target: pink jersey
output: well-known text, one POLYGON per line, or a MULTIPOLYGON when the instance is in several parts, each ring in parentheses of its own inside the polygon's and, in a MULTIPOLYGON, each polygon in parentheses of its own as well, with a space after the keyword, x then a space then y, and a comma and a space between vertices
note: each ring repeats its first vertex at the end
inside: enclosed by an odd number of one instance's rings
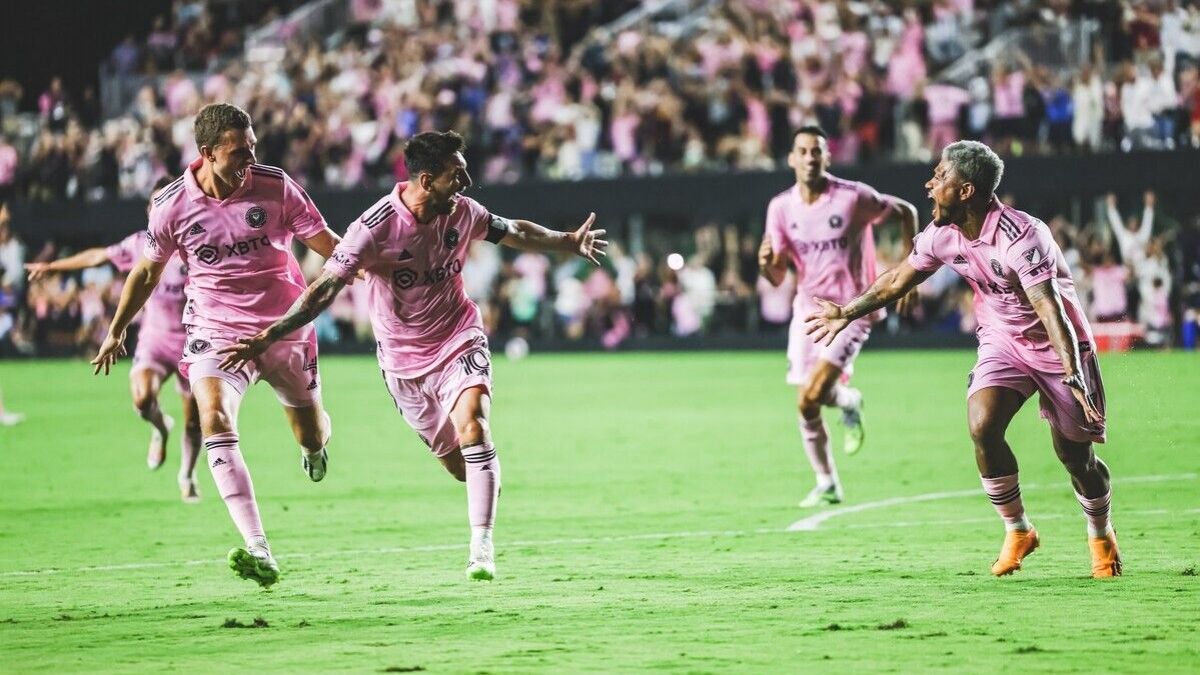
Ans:
POLYGON ((1076 292, 1069 268, 1047 225, 1034 217, 993 200, 977 240, 968 240, 956 226, 929 226, 916 237, 908 263, 918 271, 931 272, 946 264, 965 278, 974 291, 974 306, 978 324, 977 334, 981 343, 994 345, 1038 368, 1062 373, 1062 363, 1051 344, 1045 329, 1023 290, 1054 278, 1068 318, 1080 342, 1092 342, 1092 334, 1076 292))
MULTIPOLYGON (((168 260, 157 286, 143 308, 141 323, 141 338, 151 334, 182 339, 184 332, 182 321, 188 267, 179 258, 168 260)), ((122 273, 128 273, 143 257, 148 235, 144 230, 134 233, 117 243, 106 248, 106 253, 111 263, 122 273)))
POLYGON ((768 207, 766 229, 775 251, 787 251, 796 269, 798 281, 794 305, 796 314, 803 316, 815 310, 814 296, 842 304, 865 291, 874 281, 877 275, 873 226, 891 213, 892 201, 865 184, 844 180, 830 176, 826 190, 811 204, 804 203, 797 185, 773 198, 768 207))
POLYGON ((198 185, 193 172, 201 165, 199 159, 191 164, 182 177, 160 191, 152 204, 145 256, 155 262, 166 262, 176 251, 190 270, 183 324, 238 335, 254 334, 282 317, 307 286, 291 251, 292 237, 311 238, 326 229, 325 221, 303 189, 279 168, 253 164, 240 188, 223 201, 207 196, 198 185))
POLYGON ((352 223, 323 269, 348 280, 360 269, 365 269, 371 319, 378 346, 378 359, 382 370, 408 380, 427 374, 465 342, 485 336, 478 306, 466 296, 461 275, 471 241, 485 239, 497 243, 507 230, 494 222, 491 214, 476 201, 462 196, 453 215, 437 217, 425 225, 418 222, 399 197, 408 183, 399 183, 392 192, 378 201, 352 223))

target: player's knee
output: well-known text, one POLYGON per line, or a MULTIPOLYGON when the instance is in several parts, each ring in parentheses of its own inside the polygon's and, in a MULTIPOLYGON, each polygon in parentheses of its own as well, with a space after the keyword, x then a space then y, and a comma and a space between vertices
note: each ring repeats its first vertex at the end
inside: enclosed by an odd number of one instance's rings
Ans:
POLYGON ((460 422, 456 423, 456 430, 460 443, 466 444, 483 442, 486 438, 488 430, 488 423, 486 418, 481 415, 474 415, 468 417, 460 422))
POLYGON ((798 407, 800 415, 805 419, 809 420, 814 419, 820 415, 822 402, 818 392, 805 392, 801 398, 798 407))
POLYGON ((135 409, 142 418, 148 418, 152 416, 157 406, 157 400, 147 392, 139 392, 134 395, 133 403, 135 409))
POLYGON ((972 415, 969 420, 969 430, 972 440, 978 449, 985 450, 1003 443, 1005 425, 996 422, 990 415, 972 415))
POLYGON ((231 416, 224 411, 220 409, 205 411, 200 414, 200 425, 202 430, 205 435, 210 435, 218 433, 224 433, 233 431, 233 420, 231 416))

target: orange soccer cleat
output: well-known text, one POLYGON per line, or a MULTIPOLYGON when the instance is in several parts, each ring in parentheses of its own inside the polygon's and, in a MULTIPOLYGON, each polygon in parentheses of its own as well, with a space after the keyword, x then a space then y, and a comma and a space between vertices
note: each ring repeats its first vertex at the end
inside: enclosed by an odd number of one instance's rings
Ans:
POLYGON ((997 576, 1003 576, 1021 569, 1022 560, 1036 549, 1040 542, 1037 530, 1032 528, 1027 531, 1021 530, 1008 530, 999 556, 991 568, 991 572, 997 576))
POLYGON ((1114 531, 1110 531, 1106 535, 1099 537, 1089 537, 1089 546, 1091 551, 1092 565, 1092 577, 1097 578, 1105 578, 1118 576, 1122 575, 1122 563, 1114 531))

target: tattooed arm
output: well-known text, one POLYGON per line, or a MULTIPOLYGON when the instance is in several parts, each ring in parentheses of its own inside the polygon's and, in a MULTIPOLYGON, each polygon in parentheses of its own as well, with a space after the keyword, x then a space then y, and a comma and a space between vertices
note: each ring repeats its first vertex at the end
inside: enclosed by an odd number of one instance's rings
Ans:
POLYGON ((881 274, 870 288, 861 295, 842 306, 821 298, 813 298, 822 308, 806 317, 807 331, 815 342, 827 344, 831 343, 834 337, 851 322, 889 304, 902 297, 930 276, 932 272, 917 271, 906 259, 900 265, 881 274))
POLYGON ((1102 422, 1104 418, 1097 408, 1087 381, 1084 376, 1078 338, 1073 326, 1068 318, 1054 279, 1049 279, 1024 289, 1029 301, 1046 330, 1049 340, 1063 364, 1064 374, 1062 382, 1070 388, 1082 407, 1088 422, 1102 422))
POLYGON ((330 305, 347 282, 331 272, 325 271, 303 293, 284 316, 259 333, 249 338, 239 338, 236 344, 222 348, 217 352, 227 354, 220 366, 223 370, 232 372, 241 368, 243 364, 258 357, 273 343, 316 319, 330 305))

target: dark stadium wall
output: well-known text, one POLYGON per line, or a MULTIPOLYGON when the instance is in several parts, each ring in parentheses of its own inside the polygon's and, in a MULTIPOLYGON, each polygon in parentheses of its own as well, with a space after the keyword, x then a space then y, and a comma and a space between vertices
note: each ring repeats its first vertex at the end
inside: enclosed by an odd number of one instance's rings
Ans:
POLYGON ((31 2, 0 0, 0 80, 15 79, 25 89, 21 109, 35 111, 38 97, 48 86, 52 77, 61 76, 69 95, 78 96, 87 86, 98 87, 99 64, 107 59, 116 45, 129 33, 145 38, 155 15, 171 16, 171 0, 38 0, 31 2))
MULTIPOLYGON (((578 223, 591 210, 605 223, 622 223, 632 216, 640 216, 651 227, 661 223, 698 224, 713 221, 743 221, 762 217, 768 200, 793 182, 789 172, 667 176, 663 177, 485 186, 472 190, 471 195, 497 214, 534 219, 559 228, 578 223)), ((1128 194, 1152 187, 1167 199, 1174 195, 1179 213, 1194 213, 1200 209, 1196 188, 1200 151, 1130 153, 1117 155, 1009 158, 1000 192, 1017 195, 1021 205, 1048 219, 1053 213, 1039 213, 1035 205, 1096 197, 1110 191, 1128 194)), ((49 239, 69 247, 107 244, 145 226, 145 201, 122 200, 98 203, 13 204, 14 226, 26 243, 36 248, 49 239)), ((929 215, 924 186, 932 168, 925 164, 836 167, 833 173, 846 178, 865 181, 883 192, 903 197, 917 205, 923 219, 929 215)), ((341 231, 380 195, 382 189, 355 191, 311 191, 312 197, 335 230, 341 231)))

